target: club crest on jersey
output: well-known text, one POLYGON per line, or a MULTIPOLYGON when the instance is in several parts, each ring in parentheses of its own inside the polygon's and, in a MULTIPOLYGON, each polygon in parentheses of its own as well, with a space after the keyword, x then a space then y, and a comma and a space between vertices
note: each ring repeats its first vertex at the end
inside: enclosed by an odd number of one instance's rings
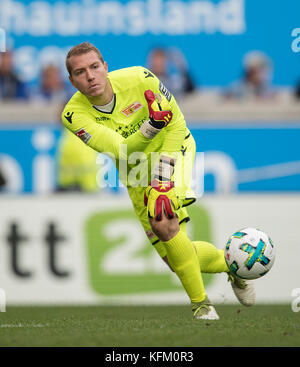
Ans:
POLYGON ((122 113, 123 114, 128 117, 129 116, 131 115, 143 107, 143 105, 139 102, 137 101, 131 104, 131 105, 127 107, 123 110, 121 111, 122 113))
POLYGON ((83 142, 87 144, 91 138, 92 136, 92 135, 88 133, 85 129, 81 128, 83 129, 80 129, 75 132, 76 136, 78 136, 83 142))

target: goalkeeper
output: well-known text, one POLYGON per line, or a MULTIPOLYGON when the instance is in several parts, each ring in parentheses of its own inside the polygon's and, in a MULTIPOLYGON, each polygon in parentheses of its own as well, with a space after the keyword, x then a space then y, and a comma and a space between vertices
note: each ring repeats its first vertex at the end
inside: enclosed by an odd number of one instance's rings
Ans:
MULTIPOLYGON (((186 232, 186 224, 189 219, 186 207, 196 200, 189 186, 189 179, 196 150, 194 140, 186 125, 184 118, 174 98, 153 73, 142 67, 134 67, 117 70, 109 73, 107 65, 98 49, 90 43, 86 42, 73 47, 67 55, 66 62, 70 81, 77 91, 66 105, 62 113, 63 124, 90 147, 113 158, 119 171, 120 178, 127 187, 136 213, 150 241, 162 258, 178 276, 191 301, 193 314, 196 319, 219 319, 217 313, 206 294, 202 279, 201 272, 228 272, 223 251, 216 249, 211 243, 200 241, 192 242, 186 232), (135 180, 130 179, 128 172, 138 165, 145 164, 145 170, 139 172, 139 178, 135 180), (130 159, 131 155, 140 152, 139 159, 130 159), (183 162, 181 157, 188 157, 183 162)), ((240 302, 246 305, 254 304, 254 292, 252 283, 240 280, 231 276, 231 285, 240 302)))

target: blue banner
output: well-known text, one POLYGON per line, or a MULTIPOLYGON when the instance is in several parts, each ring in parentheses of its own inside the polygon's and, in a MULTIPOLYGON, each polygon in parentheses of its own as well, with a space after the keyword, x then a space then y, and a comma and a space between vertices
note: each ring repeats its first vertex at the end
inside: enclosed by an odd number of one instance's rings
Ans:
MULTIPOLYGON (((204 191, 220 193, 253 192, 269 192, 300 191, 300 124, 289 126, 288 122, 277 125, 264 126, 262 121, 260 128, 252 125, 240 127, 221 125, 190 125, 191 131, 196 141, 198 155, 204 158, 204 191)), ((0 166, 7 182, 6 191, 16 193, 45 193, 55 191, 56 183, 56 163, 58 143, 61 135, 61 129, 50 126, 41 125, 37 127, 28 127, 20 130, 9 126, 0 129, 0 166)), ((114 188, 110 188, 111 192, 119 192, 114 188)))
POLYGON ((300 134, 300 125, 289 127, 288 122, 277 125, 265 125, 261 122, 259 127, 247 126, 240 127, 220 126, 214 129, 210 127, 204 129, 202 125, 198 129, 193 126, 192 131, 196 141, 198 151, 204 151, 205 176, 204 185, 205 191, 237 192, 248 191, 300 191, 300 147, 298 141, 300 134))
POLYGON ((29 83, 37 83, 42 66, 50 62, 58 63, 63 71, 66 54, 70 47, 83 41, 90 41, 100 48, 111 70, 134 65, 147 65, 147 58, 152 47, 160 46, 165 48, 174 47, 181 51, 187 61, 192 77, 198 86, 225 86, 241 77, 244 57, 248 51, 257 50, 264 52, 273 64, 273 81, 276 86, 293 86, 299 80, 300 44, 300 2, 296 0, 209 0, 141 0, 137 1, 123 0, 110 1, 106 0, 43 0, 39 1, 27 0, 0 0, 0 28, 6 32, 7 47, 13 47, 16 52, 16 66, 21 77, 29 83))

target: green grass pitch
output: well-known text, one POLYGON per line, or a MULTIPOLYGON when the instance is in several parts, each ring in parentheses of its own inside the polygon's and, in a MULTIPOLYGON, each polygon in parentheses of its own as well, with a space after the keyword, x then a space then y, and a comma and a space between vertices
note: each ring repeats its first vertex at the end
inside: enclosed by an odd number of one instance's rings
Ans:
POLYGON ((300 313, 293 312, 290 305, 257 305, 249 308, 237 305, 216 305, 221 320, 215 321, 194 320, 189 306, 186 306, 134 306, 46 307, 7 307, 6 312, 0 313, 0 346, 37 347, 78 347, 83 346, 116 347, 214 347, 223 346, 246 347, 300 347, 300 313))

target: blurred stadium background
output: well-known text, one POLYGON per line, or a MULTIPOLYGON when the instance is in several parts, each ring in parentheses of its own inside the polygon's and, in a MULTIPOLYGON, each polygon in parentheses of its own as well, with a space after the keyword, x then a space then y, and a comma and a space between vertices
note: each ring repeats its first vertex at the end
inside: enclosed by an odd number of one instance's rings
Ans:
MULTIPOLYGON (((96 155, 77 151, 60 124, 59 117, 63 105, 73 92, 68 83, 64 62, 67 50, 75 44, 88 40, 100 48, 110 70, 141 64, 154 71, 176 97, 197 142, 197 157, 194 182, 200 198, 190 211, 192 219, 189 229, 193 238, 211 240, 217 247, 222 248, 231 234, 242 227, 254 226, 268 233, 277 247, 277 259, 270 273, 256 282, 258 302, 290 302, 298 293, 292 290, 300 288, 299 260, 300 256, 299 227, 300 199, 300 3, 296 0, 281 1, 241 0, 146 0, 134 1, 126 0, 106 1, 92 0, 52 1, 0 0, 0 40, 2 52, 0 56, 0 286, 4 291, 8 305, 35 304, 93 304, 122 303, 135 304, 188 303, 187 298, 177 281, 148 243, 132 209, 124 188, 108 186, 107 175, 96 180, 97 172, 96 155)), ((224 303, 236 302, 224 275, 205 277, 208 293, 213 302, 224 303)))

